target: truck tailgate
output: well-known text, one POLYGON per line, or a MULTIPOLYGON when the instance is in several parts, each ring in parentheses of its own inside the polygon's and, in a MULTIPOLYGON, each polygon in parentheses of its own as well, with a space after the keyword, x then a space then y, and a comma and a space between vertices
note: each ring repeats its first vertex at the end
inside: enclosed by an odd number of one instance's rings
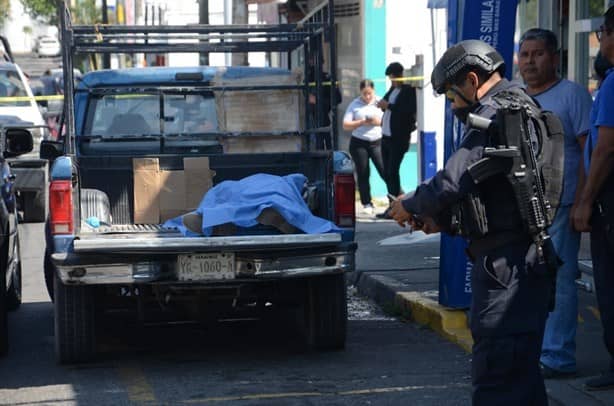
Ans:
POLYGON ((74 252, 79 253, 118 254, 155 252, 156 253, 202 252, 226 250, 239 251, 264 249, 269 250, 293 248, 307 248, 321 246, 333 246, 341 243, 342 239, 341 235, 336 233, 316 234, 251 235, 245 236, 193 237, 184 237, 177 233, 155 233, 149 234, 137 233, 125 233, 107 234, 89 233, 82 235, 74 241, 74 252))

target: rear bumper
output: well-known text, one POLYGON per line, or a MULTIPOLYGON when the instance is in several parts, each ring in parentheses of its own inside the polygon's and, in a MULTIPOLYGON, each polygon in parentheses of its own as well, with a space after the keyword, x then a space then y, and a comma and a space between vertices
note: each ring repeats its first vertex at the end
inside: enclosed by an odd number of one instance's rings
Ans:
POLYGON ((220 237, 185 239, 164 239, 166 243, 159 246, 155 239, 148 239, 125 241, 109 241, 118 239, 108 239, 105 244, 97 244, 93 241, 75 240, 73 252, 52 254, 52 260, 58 271, 60 279, 67 284, 132 284, 162 282, 178 282, 178 255, 185 254, 216 252, 231 252, 235 254, 234 279, 223 280, 201 280, 187 283, 203 284, 249 280, 289 278, 341 273, 354 270, 356 242, 341 242, 325 234, 310 236, 307 243, 305 234, 295 238, 291 235, 276 236, 258 241, 248 237, 220 237))

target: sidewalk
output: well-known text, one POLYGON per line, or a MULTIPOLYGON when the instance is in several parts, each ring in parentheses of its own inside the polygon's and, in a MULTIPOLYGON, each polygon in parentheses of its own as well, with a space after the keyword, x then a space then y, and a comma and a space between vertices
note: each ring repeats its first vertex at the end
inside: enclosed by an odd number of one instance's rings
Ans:
MULTIPOLYGON (((470 353, 472 341, 467 324, 466 310, 454 310, 438 305, 439 261, 439 235, 428 236, 420 232, 410 234, 392 221, 358 216, 357 221, 357 237, 358 244, 356 272, 348 275, 348 283, 355 285, 360 293, 378 302, 385 310, 408 317, 420 324, 427 326, 470 353)), ((596 375, 607 366, 608 355, 603 343, 601 326, 594 294, 579 289, 577 348, 578 377, 571 379, 545 381, 552 405, 614 405, 614 391, 588 392, 583 390, 583 383, 588 377, 596 375)), ((588 239, 583 238, 580 256, 582 270, 587 272, 582 279, 592 280, 588 239)))

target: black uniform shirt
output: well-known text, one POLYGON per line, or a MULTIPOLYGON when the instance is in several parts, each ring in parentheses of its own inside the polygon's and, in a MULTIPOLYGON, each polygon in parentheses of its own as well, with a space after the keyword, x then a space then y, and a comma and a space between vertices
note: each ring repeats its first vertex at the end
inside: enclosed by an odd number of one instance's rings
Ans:
MULTIPOLYGON (((450 156, 443 169, 437 172, 432 178, 418 186, 413 194, 408 194, 402 202, 404 208, 411 213, 428 216, 434 219, 445 231, 448 225, 451 207, 459 202, 473 191, 477 191, 476 186, 467 170, 469 166, 482 158, 483 151, 485 146, 490 146, 488 134, 484 131, 465 128, 465 133, 458 149, 450 156)), ((496 175, 481 184, 479 190, 485 206, 490 232, 522 230, 522 224, 511 186, 506 180, 504 175, 496 175)), ((487 102, 489 98, 503 90, 520 86, 503 79, 486 93, 480 101, 480 106, 473 111, 482 117, 493 118, 496 112, 495 108, 487 102)))

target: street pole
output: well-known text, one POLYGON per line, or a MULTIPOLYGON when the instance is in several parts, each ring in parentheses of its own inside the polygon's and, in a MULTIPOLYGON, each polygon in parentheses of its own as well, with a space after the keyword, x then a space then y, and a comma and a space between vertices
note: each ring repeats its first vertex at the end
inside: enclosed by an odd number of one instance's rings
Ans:
MULTIPOLYGON (((102 0, 102 24, 104 25, 108 25, 108 13, 107 0, 102 0)), ((102 57, 103 59, 103 69, 110 69, 111 64, 110 61, 110 54, 108 53, 103 53, 102 57)))
MULTIPOLYGON (((199 24, 205 25, 209 25, 209 0, 199 0, 199 24)), ((199 64, 202 66, 209 66, 209 52, 201 52, 199 58, 199 64)), ((200 42, 208 42, 208 39, 201 39, 200 42)))
MULTIPOLYGON (((246 0, 233 0, 232 24, 237 24, 248 25, 248 6, 246 0)), ((232 66, 248 66, 248 53, 232 53, 232 66)))
MULTIPOLYGON (((224 0, 224 24, 228 26, 232 24, 232 0, 224 0)), ((231 66, 232 64, 232 54, 230 53, 225 53, 225 65, 227 66, 231 66)))

